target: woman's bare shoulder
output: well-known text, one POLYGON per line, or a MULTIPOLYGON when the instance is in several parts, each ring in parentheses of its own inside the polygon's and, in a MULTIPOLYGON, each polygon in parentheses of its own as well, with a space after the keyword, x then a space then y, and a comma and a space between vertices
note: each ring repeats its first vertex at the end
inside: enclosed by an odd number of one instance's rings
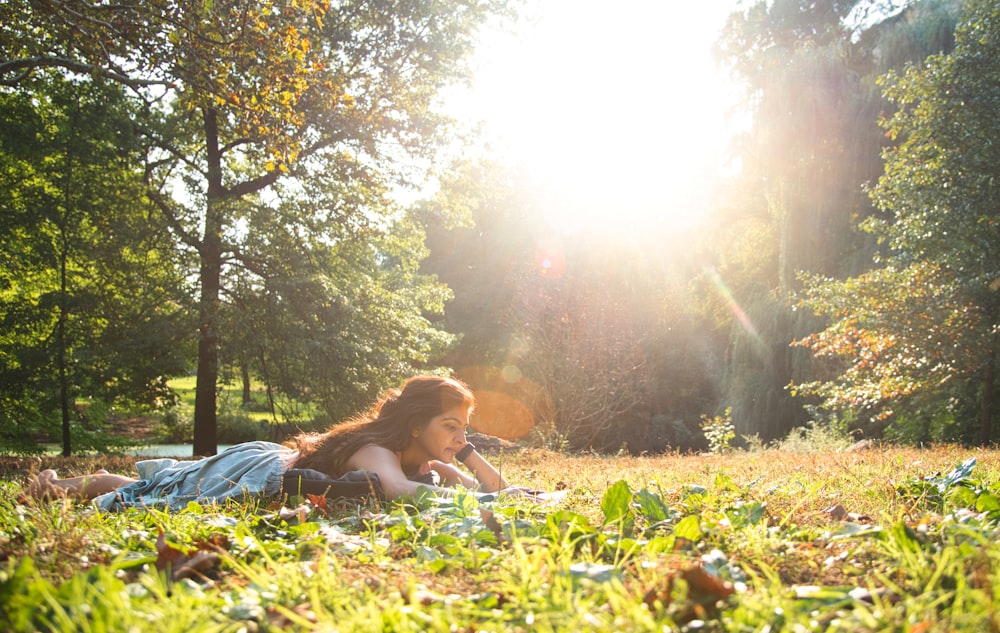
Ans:
POLYGON ((375 466, 391 464, 399 467, 399 455, 389 449, 379 445, 373 444, 369 444, 360 448, 351 455, 346 461, 346 465, 349 470, 376 470, 375 466))

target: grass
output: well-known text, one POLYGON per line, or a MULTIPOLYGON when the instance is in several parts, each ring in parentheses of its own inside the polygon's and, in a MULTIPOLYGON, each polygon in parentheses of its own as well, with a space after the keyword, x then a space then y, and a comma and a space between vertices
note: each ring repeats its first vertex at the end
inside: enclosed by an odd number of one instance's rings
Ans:
MULTIPOLYGON (((492 456, 510 480, 541 488, 570 490, 565 500, 549 505, 504 498, 482 507, 471 497, 386 504, 318 504, 299 500, 280 506, 192 506, 180 512, 136 511, 105 515, 69 502, 18 504, 18 473, 7 470, 0 492, 0 629, 14 631, 174 631, 908 631, 916 633, 999 630, 1000 466, 998 451, 945 446, 929 449, 877 449, 853 453, 760 451, 701 456, 604 457, 531 450, 492 456)), ((50 460, 70 475, 89 471, 93 462, 50 460)), ((127 473, 125 461, 113 465, 127 473)))

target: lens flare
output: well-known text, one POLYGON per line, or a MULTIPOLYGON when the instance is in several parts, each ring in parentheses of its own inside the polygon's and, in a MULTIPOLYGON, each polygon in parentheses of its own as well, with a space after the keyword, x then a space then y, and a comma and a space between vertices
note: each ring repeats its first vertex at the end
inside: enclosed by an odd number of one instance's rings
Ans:
POLYGON ((462 368, 455 374, 475 390, 477 405, 470 424, 478 432, 509 440, 520 438, 530 433, 539 419, 551 419, 553 407, 551 400, 540 386, 524 376, 521 369, 511 362, 501 367, 487 366, 470 366, 462 368))
POLYGON ((536 269, 539 275, 546 278, 557 279, 561 277, 565 273, 566 263, 561 250, 557 247, 550 245, 545 245, 540 250, 536 258, 536 269))
POLYGON ((705 268, 709 278, 722 299, 744 329, 750 336, 754 346, 760 352, 764 352, 767 346, 758 332, 748 314, 743 309, 735 299, 729 287, 714 268, 705 268))

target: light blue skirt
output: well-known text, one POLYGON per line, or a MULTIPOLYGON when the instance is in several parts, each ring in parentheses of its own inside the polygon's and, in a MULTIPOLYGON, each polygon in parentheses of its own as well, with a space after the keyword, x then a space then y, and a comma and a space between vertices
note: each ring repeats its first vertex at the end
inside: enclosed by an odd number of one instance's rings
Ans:
POLYGON ((281 489, 281 477, 294 461, 298 453, 290 448, 276 443, 257 441, 234 445, 214 456, 192 461, 180 461, 172 459, 159 459, 145 460, 135 463, 141 479, 109 493, 96 497, 93 501, 97 508, 106 511, 120 510, 129 507, 152 507, 176 510, 183 508, 190 502, 210 503, 231 499, 241 500, 278 495, 281 489))

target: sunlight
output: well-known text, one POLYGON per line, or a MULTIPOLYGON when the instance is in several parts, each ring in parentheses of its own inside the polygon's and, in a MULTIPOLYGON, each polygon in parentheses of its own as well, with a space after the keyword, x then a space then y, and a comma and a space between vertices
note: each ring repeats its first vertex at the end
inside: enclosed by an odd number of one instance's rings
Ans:
POLYGON ((726 133, 725 112, 730 103, 726 87, 711 58, 711 47, 729 12, 735 9, 736 0, 716 0, 685 4, 627 0, 611 5, 593 0, 547 0, 532 6, 537 17, 519 36, 491 34, 481 50, 475 86, 463 107, 483 118, 496 143, 492 147, 526 170, 534 184, 533 196, 550 226, 566 233, 581 230, 619 231, 695 223, 702 219, 715 176, 719 173, 726 133))

